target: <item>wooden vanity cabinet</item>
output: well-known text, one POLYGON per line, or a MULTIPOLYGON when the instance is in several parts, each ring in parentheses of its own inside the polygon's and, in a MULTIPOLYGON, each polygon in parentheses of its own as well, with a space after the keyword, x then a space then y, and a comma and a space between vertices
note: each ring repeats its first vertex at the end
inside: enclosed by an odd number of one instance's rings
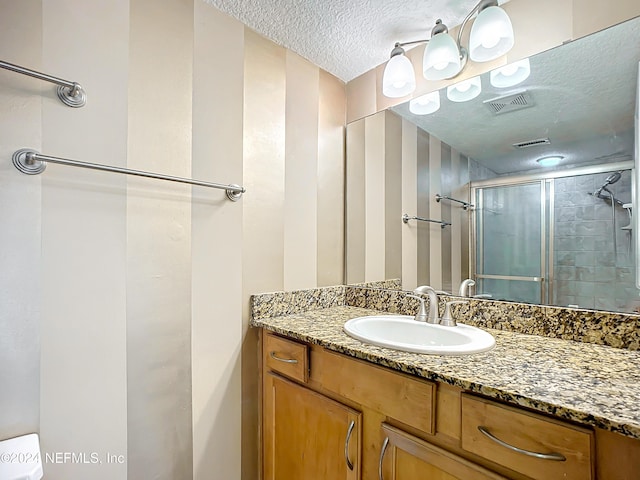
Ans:
POLYGON ((640 441, 614 433, 582 426, 463 392, 460 388, 425 380, 364 361, 292 340, 265 331, 262 335, 263 394, 262 425, 264 480, 379 480, 382 473, 382 480, 455 480, 480 479, 544 480, 567 479, 632 480, 640 477, 640 441), (519 452, 517 448, 535 453, 561 455, 567 460, 559 461, 519 452), (477 427, 482 428, 496 438, 490 438, 477 427))
POLYGON ((360 413, 338 402, 332 400, 307 388, 289 381, 272 373, 267 373, 264 378, 265 386, 264 455, 264 478, 270 480, 318 479, 355 480, 360 479, 360 446, 362 418, 360 413))

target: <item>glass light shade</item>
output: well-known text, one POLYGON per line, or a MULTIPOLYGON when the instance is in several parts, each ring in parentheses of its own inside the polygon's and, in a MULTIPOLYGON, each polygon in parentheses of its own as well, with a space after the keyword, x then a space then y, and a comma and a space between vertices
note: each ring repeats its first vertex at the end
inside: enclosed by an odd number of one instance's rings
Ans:
POLYGON ((465 102, 477 97, 481 92, 481 80, 479 76, 477 76, 458 83, 451 86, 447 87, 447 98, 454 102, 465 102))
POLYGON ((439 93, 440 92, 436 91, 419 97, 410 101, 409 108, 410 112, 416 115, 424 115, 433 113, 437 111, 440 107, 440 98, 439 93))
POLYGON ((471 29, 469 41, 469 55, 471 60, 477 62, 485 62, 493 60, 507 53, 514 46, 514 34, 512 25, 509 17, 503 9, 497 6, 492 6, 486 8, 479 13, 471 29))
POLYGON ((412 93, 416 87, 415 73, 412 65, 409 59, 404 54, 400 54, 394 56, 388 61, 383 74, 383 84, 382 89, 383 95, 393 98, 403 97, 412 93))
POLYGON ((562 156, 550 156, 546 157, 540 158, 536 160, 542 167, 551 167, 556 166, 565 158, 562 156))
POLYGON ((501 67, 490 72, 490 82, 492 86, 499 88, 505 88, 517 85, 527 79, 530 74, 530 63, 528 58, 523 60, 501 67))
POLYGON ((438 33, 431 38, 425 49, 423 59, 423 75, 428 80, 440 80, 453 77, 461 70, 461 62, 459 49, 454 39, 447 33, 438 33))

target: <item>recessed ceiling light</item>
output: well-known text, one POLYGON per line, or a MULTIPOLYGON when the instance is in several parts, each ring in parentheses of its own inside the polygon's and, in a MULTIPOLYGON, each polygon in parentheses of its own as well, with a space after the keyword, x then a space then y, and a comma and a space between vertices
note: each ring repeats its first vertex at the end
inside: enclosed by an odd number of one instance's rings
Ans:
POLYGON ((540 165, 544 167, 548 167, 557 166, 564 158, 564 156, 560 156, 556 155, 557 156, 549 156, 540 158, 536 160, 540 165))

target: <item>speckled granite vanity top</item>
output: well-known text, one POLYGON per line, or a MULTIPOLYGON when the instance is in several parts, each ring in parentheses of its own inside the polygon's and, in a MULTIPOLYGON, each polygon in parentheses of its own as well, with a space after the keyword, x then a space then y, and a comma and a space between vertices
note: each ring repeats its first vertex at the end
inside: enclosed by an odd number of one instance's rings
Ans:
POLYGON ((378 310, 349 306, 340 305, 297 313, 253 319, 251 324, 283 335, 424 378, 457 386, 467 390, 570 420, 621 433, 629 437, 640 438, 640 352, 587 343, 486 328, 496 339, 496 346, 492 351, 465 356, 444 356, 407 353, 365 344, 346 335, 343 331, 343 325, 349 318, 385 313, 378 310))

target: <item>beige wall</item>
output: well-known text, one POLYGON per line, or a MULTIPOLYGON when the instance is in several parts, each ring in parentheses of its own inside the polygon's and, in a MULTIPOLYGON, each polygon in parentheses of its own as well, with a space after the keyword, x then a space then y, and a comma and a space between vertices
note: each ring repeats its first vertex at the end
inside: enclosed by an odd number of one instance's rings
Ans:
MULTIPOLYGON (((640 15, 640 3, 636 0, 617 0, 613 2, 603 2, 599 0, 512 0, 502 6, 508 13, 512 21, 516 39, 514 47, 508 54, 492 62, 480 63, 470 62, 461 74, 453 80, 433 81, 425 80, 421 74, 424 46, 419 46, 407 51, 416 71, 417 88, 413 95, 397 99, 386 98, 381 94, 382 76, 386 62, 347 83, 348 106, 347 121, 351 122, 430 92, 489 71, 501 66, 560 45, 564 42, 577 39, 634 17, 640 15)), ((463 37, 463 45, 467 42, 470 24, 463 37)), ((457 35, 458 27, 450 29, 452 35, 457 35)))
POLYGON ((293 53, 246 29, 245 34, 244 133, 244 186, 255 195, 246 194, 243 200, 244 212, 242 257, 244 321, 243 372, 243 466, 242 477, 248 480, 258 478, 257 454, 258 450, 258 355, 256 331, 248 328, 248 298, 254 293, 332 285, 343 282, 344 153, 345 92, 342 83, 293 53))
POLYGON ((347 126, 347 193, 346 212, 347 262, 346 266, 348 283, 401 278, 403 288, 410 290, 419 285, 428 285, 451 292, 458 289, 461 281, 469 275, 468 252, 468 212, 446 201, 439 203, 434 200, 437 193, 468 201, 468 159, 441 141, 390 111, 384 111, 351 123, 347 126), (439 224, 414 221, 404 224, 401 219, 403 214, 453 223, 442 230, 439 224))
POLYGON ((52 84, 0 70, 0 221, 0 272, 0 381, 0 439, 35 431, 40 432, 43 451, 125 455, 126 464, 45 464, 45 479, 154 479, 258 478, 258 440, 257 337, 248 326, 248 298, 251 293, 343 283, 344 161, 345 85, 291 52, 268 41, 200 0, 118 0, 101 5, 77 0, 0 0, 0 58, 83 83, 88 95, 87 106, 74 110, 57 101, 52 84), (27 146, 47 154, 244 186, 248 192, 234 204, 219 191, 53 165, 40 177, 18 173, 9 162, 14 150, 27 146))
MULTIPOLYGON (((42 130, 41 113, 43 101, 39 83, 28 79, 26 83, 14 74, 6 71, 0 71, 0 155, 4 160, 0 164, 0 272, 0 379, 2 386, 0 393, 0 430, 3 436, 10 437, 38 429, 40 420, 39 402, 40 388, 40 322, 42 283, 40 276, 33 273, 39 270, 41 262, 40 240, 41 236, 42 193, 41 178, 31 178, 17 173, 9 159, 15 149, 27 145, 40 150, 42 142, 42 130)), ((25 62, 41 68, 42 32, 38 28, 29 36, 24 36, 25 19, 40 25, 42 16, 40 0, 25 0, 19 9, 12 8, 15 3, 11 0, 0 0, 0 12, 1 58, 8 61, 14 48, 8 45, 20 45, 18 50, 25 62)))

